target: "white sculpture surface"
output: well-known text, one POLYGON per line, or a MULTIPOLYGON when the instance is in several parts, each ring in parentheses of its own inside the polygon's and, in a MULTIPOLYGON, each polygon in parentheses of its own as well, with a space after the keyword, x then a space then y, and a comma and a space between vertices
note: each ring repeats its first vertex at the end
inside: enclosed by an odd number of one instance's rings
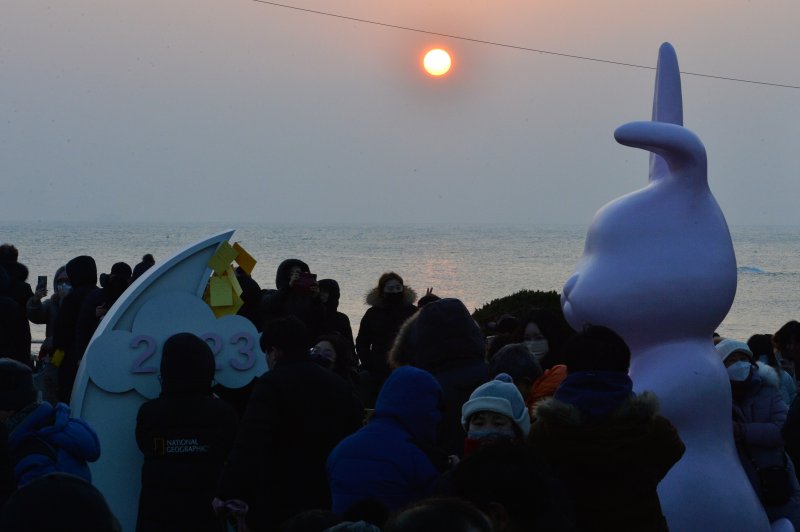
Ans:
POLYGON ((734 251, 726 221, 708 186, 706 150, 697 136, 683 127, 680 74, 674 48, 665 42, 659 52, 652 121, 627 123, 614 131, 618 143, 651 151, 649 185, 609 203, 597 212, 587 234, 584 253, 573 274, 563 287, 562 305, 566 319, 577 330, 589 323, 611 327, 625 339, 632 351, 630 374, 636 391, 653 390, 660 399, 662 414, 676 426, 686 446, 686 453, 658 486, 661 503, 671 531, 755 531, 771 529, 765 513, 742 469, 732 438, 731 394, 728 376, 712 345, 712 334, 730 309, 736 291, 737 275, 734 251))
POLYGON ((241 388, 267 370, 266 359, 259 346, 257 330, 249 320, 235 315, 216 318, 202 297, 211 272, 208 263, 220 244, 228 240, 234 231, 226 231, 187 247, 165 261, 152 267, 131 285, 110 310, 97 329, 81 362, 71 399, 72 414, 88 421, 98 434, 101 444, 101 457, 91 468, 93 482, 104 495, 125 530, 135 530, 143 457, 135 441, 136 416, 141 403, 159 396, 160 388, 158 377, 162 347, 166 339, 179 332, 190 332, 202 337, 211 345, 217 362, 216 381, 229 388, 241 388))

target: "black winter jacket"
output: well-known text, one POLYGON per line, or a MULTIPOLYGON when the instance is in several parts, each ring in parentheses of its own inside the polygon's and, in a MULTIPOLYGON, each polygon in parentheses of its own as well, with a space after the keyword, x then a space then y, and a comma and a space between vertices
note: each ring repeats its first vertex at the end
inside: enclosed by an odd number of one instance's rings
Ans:
POLYGON ((221 526, 211 507, 215 487, 225 459, 231 448, 236 434, 237 418, 234 409, 222 400, 205 395, 163 396, 142 404, 137 417, 136 434, 137 443, 144 456, 137 525, 137 532, 185 530, 202 531, 221 531, 221 526))
POLYGON ((305 510, 330 507, 331 501, 324 463, 331 450, 345 437, 360 428, 363 411, 349 384, 340 377, 316 365, 307 357, 297 360, 279 361, 275 367, 257 380, 239 429, 234 447, 220 480, 218 495, 221 499, 241 499, 249 504, 248 525, 256 531, 276 529, 279 523, 305 510))

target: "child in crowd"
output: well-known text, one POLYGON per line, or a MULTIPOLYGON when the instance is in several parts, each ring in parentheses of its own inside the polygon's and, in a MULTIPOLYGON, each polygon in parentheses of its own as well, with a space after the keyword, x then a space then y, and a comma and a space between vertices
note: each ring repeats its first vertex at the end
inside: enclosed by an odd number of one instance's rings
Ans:
POLYGON ((531 426, 529 413, 525 401, 509 375, 501 373, 495 379, 476 388, 462 408, 462 423, 467 434, 464 447, 464 456, 468 456, 478 447, 501 440, 523 443, 528 435, 531 426))

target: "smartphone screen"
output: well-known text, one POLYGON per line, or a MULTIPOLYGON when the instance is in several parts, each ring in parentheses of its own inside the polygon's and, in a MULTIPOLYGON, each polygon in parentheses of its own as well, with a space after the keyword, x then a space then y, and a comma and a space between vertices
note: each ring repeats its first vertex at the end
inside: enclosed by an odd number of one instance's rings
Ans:
POLYGON ((47 287, 47 276, 43 276, 42 275, 38 276, 37 281, 36 291, 38 291, 42 289, 47 287))

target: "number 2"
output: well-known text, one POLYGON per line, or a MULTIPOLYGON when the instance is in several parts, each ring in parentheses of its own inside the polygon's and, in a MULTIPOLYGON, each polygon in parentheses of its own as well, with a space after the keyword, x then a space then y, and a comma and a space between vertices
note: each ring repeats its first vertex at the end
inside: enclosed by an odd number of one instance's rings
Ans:
POLYGON ((145 351, 137 357, 134 361, 132 369, 132 373, 145 374, 157 373, 159 369, 152 366, 142 366, 156 351, 156 340, 150 336, 145 335, 141 335, 134 338, 131 342, 130 347, 135 349, 143 343, 146 343, 145 351))

